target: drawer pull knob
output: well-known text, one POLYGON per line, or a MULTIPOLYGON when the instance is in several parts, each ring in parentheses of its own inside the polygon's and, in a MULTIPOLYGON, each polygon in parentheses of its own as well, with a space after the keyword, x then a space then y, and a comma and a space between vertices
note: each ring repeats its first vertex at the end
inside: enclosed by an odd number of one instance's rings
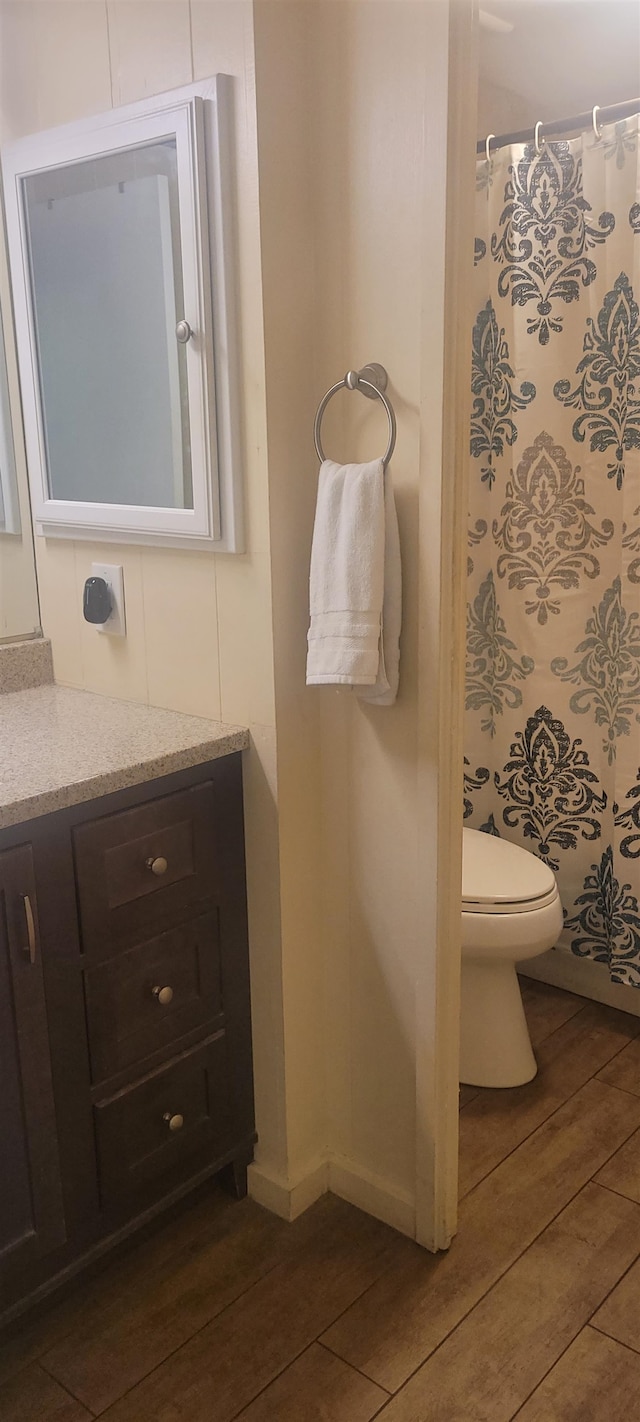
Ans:
POLYGON ((182 1115, 178 1113, 174 1114, 170 1112, 164 1112, 163 1119, 167 1124, 170 1131, 174 1132, 182 1129, 184 1123, 184 1119, 182 1115))
POLYGON ((168 864, 166 858, 159 856, 157 857, 149 857, 146 861, 146 865, 155 876, 162 876, 167 872, 168 864))
POLYGON ((152 994, 161 1005, 167 1005, 172 1002, 174 994, 173 989, 169 986, 162 987, 158 985, 152 988, 152 994))

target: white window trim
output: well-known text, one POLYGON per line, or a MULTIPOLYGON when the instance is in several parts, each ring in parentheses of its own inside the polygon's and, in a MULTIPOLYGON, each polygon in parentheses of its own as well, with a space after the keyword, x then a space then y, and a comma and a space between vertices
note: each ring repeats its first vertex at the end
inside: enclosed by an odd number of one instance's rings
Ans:
POLYGON ((231 182, 231 79, 222 75, 14 142, 3 150, 6 214, 33 514, 37 530, 47 536, 81 538, 242 552, 243 545, 235 296, 233 273, 234 230, 231 182), (193 474, 193 510, 58 501, 49 495, 21 184, 24 176, 169 134, 177 137, 185 316, 196 332, 187 347, 190 422, 193 474))
POLYGON ((1 311, 0 313, 0 535, 21 535, 21 526, 15 453, 11 419, 8 377, 5 343, 6 336, 1 311))

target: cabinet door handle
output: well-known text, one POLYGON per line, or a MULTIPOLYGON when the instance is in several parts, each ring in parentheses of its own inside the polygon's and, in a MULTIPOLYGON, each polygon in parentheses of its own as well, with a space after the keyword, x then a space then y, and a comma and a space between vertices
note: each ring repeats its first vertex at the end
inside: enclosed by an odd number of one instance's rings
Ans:
POLYGON ((184 1120, 182 1115, 178 1113, 172 1113, 168 1111, 163 1114, 163 1119, 172 1133, 183 1128, 184 1120))
POLYGON ((29 958, 30 964, 34 965, 36 961, 36 937, 34 916, 29 894, 23 894, 22 898, 24 906, 27 930, 27 944, 24 948, 24 952, 28 954, 29 958))
POLYGON ((164 986, 157 985, 152 988, 152 994, 158 1003, 164 1006, 169 1004, 172 1002, 174 994, 173 989, 169 986, 164 986))
POLYGON ((166 873, 168 866, 168 861, 162 856, 153 857, 153 856, 146 859, 146 867, 150 869, 153 874, 160 877, 166 873))

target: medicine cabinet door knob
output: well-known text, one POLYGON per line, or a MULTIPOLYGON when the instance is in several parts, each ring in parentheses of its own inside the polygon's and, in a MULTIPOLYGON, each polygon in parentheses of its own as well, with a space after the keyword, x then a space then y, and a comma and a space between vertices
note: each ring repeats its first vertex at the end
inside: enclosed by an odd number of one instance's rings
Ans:
POLYGON ((183 319, 177 323, 175 332, 178 342, 186 345, 193 335, 192 329, 187 321, 183 319))
POLYGON ((184 1119, 182 1115, 178 1113, 174 1114, 170 1112, 164 1112, 163 1119, 167 1124, 170 1131, 174 1132, 182 1129, 184 1123, 184 1119))
POLYGON ((167 1005, 172 1002, 174 994, 173 989, 169 986, 154 986, 152 990, 152 994, 161 1005, 167 1005))
POLYGON ((167 860, 162 856, 155 857, 151 857, 146 860, 146 865, 154 875, 161 876, 166 873, 168 866, 167 860))

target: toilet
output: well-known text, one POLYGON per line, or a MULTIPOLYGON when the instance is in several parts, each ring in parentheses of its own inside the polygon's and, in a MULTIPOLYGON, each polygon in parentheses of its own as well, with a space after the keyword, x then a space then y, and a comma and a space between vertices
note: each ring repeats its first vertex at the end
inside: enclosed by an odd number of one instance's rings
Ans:
POLYGON ((532 853, 495 836, 464 827, 463 832, 461 1024, 460 1081, 483 1087, 509 1087, 521 1085, 534 1078, 537 1068, 528 1032, 515 965, 543 953, 555 944, 564 923, 561 902, 553 871, 532 853))

